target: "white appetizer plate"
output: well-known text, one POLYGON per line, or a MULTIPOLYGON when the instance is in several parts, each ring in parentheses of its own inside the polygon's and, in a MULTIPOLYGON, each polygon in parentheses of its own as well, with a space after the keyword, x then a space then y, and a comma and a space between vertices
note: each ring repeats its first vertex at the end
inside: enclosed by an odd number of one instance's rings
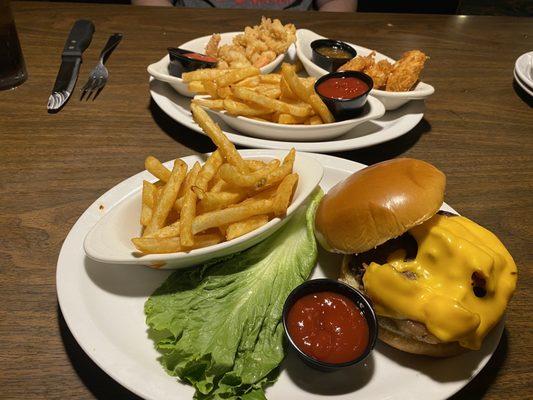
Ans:
MULTIPOLYGON (((98 263, 85 256, 82 245, 85 236, 103 216, 100 205, 112 208, 136 191, 145 176, 141 174, 123 182, 92 204, 82 215, 72 228, 64 242, 59 255, 56 274, 57 294, 62 313, 75 339, 94 362, 115 380, 139 396, 151 400, 191 400, 195 390, 166 374, 158 360, 159 354, 148 334, 143 308, 146 299, 159 287, 172 271, 159 270, 134 266, 98 263)), ((502 322, 486 338, 481 350, 446 359, 435 359, 411 355, 397 351, 379 342, 364 364, 329 373, 317 372, 304 365, 291 350, 281 366, 281 373, 277 382, 266 390, 268 400, 323 400, 330 397, 336 400, 384 399, 437 400, 448 398, 464 386, 483 368, 496 348, 503 330, 502 322)), ((325 172, 320 186, 326 191, 364 165, 331 156, 309 154, 323 165, 325 172)), ((337 277, 342 257, 319 251, 318 264, 311 278, 337 277)), ((271 151, 263 151, 264 156, 269 156, 271 151)), ((450 207, 444 205, 443 209, 453 211, 450 207)))
MULTIPOLYGON (((168 71, 170 60, 168 53, 167 55, 157 62, 149 65, 147 68, 148 73, 156 79, 169 84, 178 92, 182 95, 188 97, 194 97, 194 94, 188 90, 188 83, 184 82, 183 79, 170 75, 168 71)), ((205 48, 211 37, 211 35, 207 35, 190 41, 176 47, 200 53, 205 54, 205 48)), ((275 70, 280 65, 286 54, 281 54, 270 63, 259 69, 262 74, 267 74, 275 70)), ((220 45, 229 44, 231 43, 234 37, 242 33, 243 32, 229 32, 221 34, 221 38, 220 45)))
MULTIPOLYGON (((256 230, 229 241, 187 252, 180 252, 165 254, 158 254, 140 255, 131 242, 132 238, 141 236, 141 228, 139 220, 141 210, 142 180, 154 181, 154 177, 145 170, 116 186, 105 194, 98 200, 105 210, 95 225, 87 235, 84 241, 84 248, 87 256, 98 262, 114 264, 129 264, 144 265, 162 269, 175 269, 201 263, 213 258, 225 256, 246 249, 259 242, 275 232, 288 221, 294 212, 308 197, 318 185, 323 175, 323 169, 320 163, 314 159, 304 154, 297 153, 293 169, 299 176, 298 185, 291 204, 287 210, 287 215, 283 218, 275 218, 256 230), (117 203, 115 194, 120 186, 131 183, 134 189, 117 203)), ((257 159, 267 161, 284 158, 288 151, 273 150, 267 151, 246 150, 240 152, 245 159, 257 159)), ((206 160, 200 156, 191 156, 183 158, 190 168, 198 160, 201 164, 206 160)), ((169 161, 165 165, 171 170, 174 161, 169 161)))
MULTIPOLYGON (((383 103, 387 111, 396 109, 403 105, 411 100, 422 100, 434 93, 434 88, 430 85, 420 81, 413 90, 405 92, 390 92, 382 90, 372 89, 370 94, 375 97, 383 103)), ((297 35, 296 50, 298 58, 300 59, 307 73, 311 76, 319 78, 329 72, 312 62, 312 51, 310 45, 313 41, 324 37, 306 29, 297 29, 297 35)), ((366 56, 372 52, 372 50, 350 43, 347 43, 357 51, 358 55, 366 56)), ((378 61, 385 59, 392 63, 396 61, 378 52, 376 52, 375 59, 378 61)))
MULTIPOLYGON (((288 149, 294 147, 297 151, 327 153, 344 151, 367 147, 389 141, 405 134, 415 127, 424 116, 424 103, 420 101, 412 101, 404 107, 394 111, 388 112, 381 118, 366 122, 353 128, 345 134, 332 140, 326 141, 302 142, 282 140, 270 140, 248 136, 239 132, 225 123, 214 112, 213 115, 228 138, 235 144, 246 147, 253 148, 288 149)), ((180 96, 168 85, 151 78, 150 87, 151 96, 155 102, 168 116, 190 129, 202 134, 204 133, 193 120, 190 110, 190 99, 180 96)))
POLYGON ((533 88, 528 87, 527 84, 522 81, 518 75, 516 70, 514 70, 513 73, 514 78, 517 83, 528 95, 533 96, 533 88))
POLYGON ((327 124, 315 125, 298 125, 282 124, 264 121, 260 121, 241 116, 233 116, 223 111, 210 111, 216 114, 230 127, 249 136, 273 140, 290 141, 320 141, 332 139, 343 135, 362 123, 382 117, 385 113, 385 109, 382 103, 374 97, 369 96, 363 113, 360 117, 342 121, 327 124))
POLYGON ((515 73, 518 77, 522 84, 526 86, 530 95, 533 90, 533 51, 523 54, 516 60, 515 65, 515 73))

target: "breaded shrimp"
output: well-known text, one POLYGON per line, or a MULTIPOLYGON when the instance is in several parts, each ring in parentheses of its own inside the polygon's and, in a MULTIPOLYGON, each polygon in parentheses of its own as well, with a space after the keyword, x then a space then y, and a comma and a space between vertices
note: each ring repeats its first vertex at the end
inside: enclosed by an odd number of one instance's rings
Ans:
POLYGON ((338 71, 355 71, 362 72, 366 69, 370 67, 374 64, 374 58, 375 52, 373 51, 367 56, 357 56, 340 67, 339 66, 338 71))
POLYGON ((368 75, 373 79, 374 85, 374 89, 380 89, 384 88, 387 82, 389 75, 393 69, 393 65, 387 60, 382 60, 378 62, 365 69, 364 68, 364 73, 368 75))
POLYGON ((403 54, 402 58, 394 64, 393 69, 387 81, 386 88, 387 91, 393 91, 397 92, 408 91, 413 87, 418 80, 420 74, 424 67, 424 63, 428 58, 421 50, 412 50, 403 54))

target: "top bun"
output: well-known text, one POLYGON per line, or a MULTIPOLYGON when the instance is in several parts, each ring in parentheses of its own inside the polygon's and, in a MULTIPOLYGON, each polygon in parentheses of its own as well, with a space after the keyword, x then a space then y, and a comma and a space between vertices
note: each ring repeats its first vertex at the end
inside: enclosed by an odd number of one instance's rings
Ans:
POLYGON ((446 179, 442 172, 427 162, 414 159, 400 158, 379 163, 359 171, 333 187, 323 198, 318 207, 315 220, 315 234, 321 245, 329 251, 346 254, 353 253, 358 254, 372 249, 389 240, 399 236, 432 217, 442 205, 446 179))

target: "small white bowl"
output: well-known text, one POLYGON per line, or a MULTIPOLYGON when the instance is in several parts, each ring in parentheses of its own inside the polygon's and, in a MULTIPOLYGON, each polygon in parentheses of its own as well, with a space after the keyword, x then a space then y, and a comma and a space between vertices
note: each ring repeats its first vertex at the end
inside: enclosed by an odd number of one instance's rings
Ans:
MULTIPOLYGON (((382 102, 387 111, 394 110, 411 100, 418 100, 427 98, 435 91, 434 87, 421 81, 411 91, 403 92, 392 92, 375 89, 370 90, 370 94, 382 102)), ((297 33, 296 52, 298 57, 301 61, 307 73, 311 76, 318 78, 328 73, 325 69, 321 68, 312 61, 312 50, 310 46, 311 42, 318 39, 323 39, 324 37, 306 29, 298 29, 297 33)), ((372 50, 350 43, 347 43, 355 49, 359 55, 365 56, 371 53, 372 50)), ((396 62, 389 57, 377 52, 376 51, 375 58, 378 61, 385 59, 392 63, 396 62)))
POLYGON ((315 125, 300 125, 282 124, 256 120, 242 116, 233 116, 224 111, 219 111, 209 110, 217 115, 229 126, 249 136, 266 139, 285 141, 320 141, 332 139, 343 135, 358 125, 370 120, 374 120, 382 117, 385 113, 385 108, 381 102, 374 97, 368 96, 365 108, 365 113, 361 117, 327 124, 315 125))
MULTIPOLYGON (((297 152, 293 170, 299 175, 298 185, 291 203, 284 218, 275 218, 261 227, 238 238, 211 246, 190 251, 165 254, 151 254, 140 257, 130 238, 139 237, 141 230, 139 222, 141 207, 141 186, 108 210, 96 223, 86 236, 84 242, 84 248, 86 255, 95 261, 112 264, 129 264, 150 266, 155 268, 170 269, 182 268, 201 263, 213 258, 220 257, 244 250, 261 241, 278 230, 306 200, 319 184, 323 175, 323 167, 317 160, 303 153, 297 152)), ((245 150, 240 152, 244 159, 256 159, 268 161, 275 158, 282 159, 288 152, 283 150, 245 150)), ((190 168, 196 161, 202 162, 206 161, 200 156, 191 156, 182 158, 190 168)), ((112 192, 124 183, 120 183, 109 191, 112 192)), ((168 168, 172 167, 173 161, 165 163, 168 168)), ((146 171, 140 174, 147 175, 146 171)))
MULTIPOLYGON (((184 82, 183 79, 170 75, 168 71, 168 67, 170 62, 170 58, 168 54, 157 62, 149 65, 147 68, 148 73, 156 79, 168 83, 180 94, 187 97, 194 97, 195 94, 188 90, 188 83, 184 82)), ((205 54, 205 48, 211 37, 211 35, 207 35, 190 41, 176 47, 182 48, 194 52, 205 54)), ((268 74, 275 70, 281 63, 286 54, 280 54, 270 63, 259 69, 262 74, 268 74)), ((242 33, 243 32, 229 32, 221 34, 221 45, 230 44, 234 37, 242 33)))

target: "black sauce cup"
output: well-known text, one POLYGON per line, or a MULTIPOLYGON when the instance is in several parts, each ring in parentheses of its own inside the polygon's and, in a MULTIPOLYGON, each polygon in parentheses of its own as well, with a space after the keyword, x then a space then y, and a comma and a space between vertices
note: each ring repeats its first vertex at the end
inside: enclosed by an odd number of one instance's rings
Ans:
POLYGON ((372 351, 376 343, 378 332, 378 327, 376 315, 370 302, 363 294, 356 289, 339 281, 330 279, 313 279, 305 282, 297 287, 290 293, 285 302, 282 313, 283 324, 286 336, 290 346, 306 364, 315 369, 325 372, 330 372, 362 362, 372 351), (287 319, 289 311, 298 299, 306 295, 324 291, 328 291, 343 295, 352 300, 361 311, 367 323, 369 330, 369 340, 366 349, 360 356, 353 360, 342 363, 329 363, 321 361, 307 354, 298 347, 292 338, 289 332, 287 319))
POLYGON ((316 81, 314 87, 315 91, 320 97, 334 116, 336 121, 340 121, 358 117, 363 113, 369 92, 373 89, 373 81, 371 77, 361 72, 353 71, 344 71, 342 72, 335 72, 324 75, 316 81), (323 96, 318 89, 319 85, 326 80, 333 78, 341 78, 343 77, 355 77, 367 84, 368 90, 361 94, 352 98, 345 99, 323 96))
POLYGON ((357 56, 357 51, 347 44, 341 41, 329 39, 319 39, 314 41, 310 44, 312 51, 312 61, 317 65, 330 72, 337 71, 338 68, 357 56), (346 57, 338 57, 340 58, 326 56, 317 51, 317 49, 326 47, 344 50, 352 56, 346 57))
POLYGON ((170 63, 168 69, 171 76, 181 77, 182 73, 191 71, 199 69, 212 68, 216 67, 217 62, 204 61, 200 60, 194 59, 184 56, 184 54, 192 53, 201 54, 196 52, 178 48, 167 48, 170 60, 170 63))

